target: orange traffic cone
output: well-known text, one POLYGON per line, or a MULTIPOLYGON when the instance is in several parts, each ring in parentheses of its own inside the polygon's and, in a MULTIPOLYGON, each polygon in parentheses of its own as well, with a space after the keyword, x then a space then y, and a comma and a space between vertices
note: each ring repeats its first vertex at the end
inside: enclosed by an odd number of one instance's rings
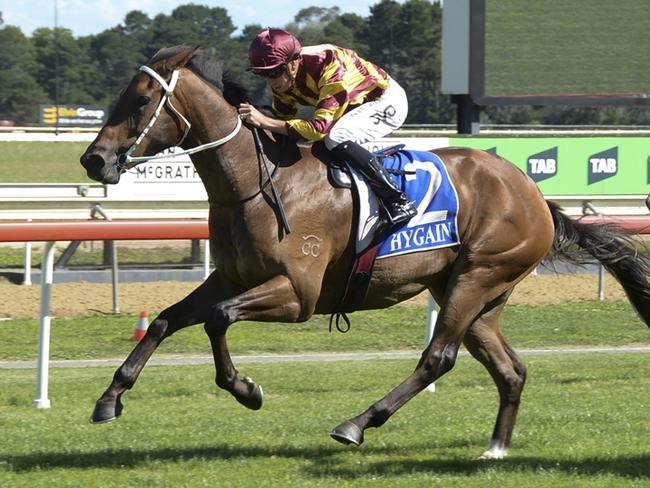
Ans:
POLYGON ((145 311, 141 311, 139 317, 138 322, 135 329, 134 334, 133 340, 139 343, 146 333, 149 325, 148 317, 148 313, 145 311))

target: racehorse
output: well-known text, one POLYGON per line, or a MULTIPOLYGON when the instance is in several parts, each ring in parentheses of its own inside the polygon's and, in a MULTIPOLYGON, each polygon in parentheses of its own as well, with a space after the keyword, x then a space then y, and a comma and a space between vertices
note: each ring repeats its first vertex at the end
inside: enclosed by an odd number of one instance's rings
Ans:
MULTIPOLYGON (((115 373, 112 382, 97 401, 90 421, 107 423, 122 415, 122 394, 133 387, 143 367, 160 343, 179 329, 202 322, 213 351, 217 384, 250 409, 259 409, 264 401, 261 387, 248 378, 240 377, 231 359, 226 338, 227 329, 237 321, 302 322, 314 315, 337 312, 354 257, 353 206, 350 189, 334 187, 328 178, 328 170, 315 145, 310 148, 275 139, 263 132, 260 138, 266 160, 257 156, 253 130, 240 122, 236 106, 245 99, 240 86, 223 76, 222 66, 189 46, 161 49, 132 79, 120 96, 105 125, 80 159, 90 179, 109 184, 118 183, 122 172, 166 148, 179 146, 188 152, 209 196, 210 246, 216 270, 187 297, 161 312, 152 322, 146 334, 115 373), (303 252, 306 237, 318 238, 318 252, 303 252), (275 192, 280 197, 291 232, 281 224, 275 192)), ((378 260, 366 295, 358 309, 386 308, 428 290, 440 306, 434 333, 410 376, 361 414, 336 426, 330 436, 343 443, 361 445, 366 428, 381 426, 410 399, 453 367, 461 344, 486 367, 496 384, 501 399, 492 436, 484 457, 499 458, 507 454, 526 377, 526 368, 500 332, 499 317, 514 287, 550 253, 572 262, 599 261, 618 279, 642 319, 650 326, 650 259, 636 250, 621 230, 611 226, 582 223, 566 216, 556 204, 546 201, 532 180, 508 161, 490 153, 464 148, 435 149, 457 189, 459 245, 378 260)))

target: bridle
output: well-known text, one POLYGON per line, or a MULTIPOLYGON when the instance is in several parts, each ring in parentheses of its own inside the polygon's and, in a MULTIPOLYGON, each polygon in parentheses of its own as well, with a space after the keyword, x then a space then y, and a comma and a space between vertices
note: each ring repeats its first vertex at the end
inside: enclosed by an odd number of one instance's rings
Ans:
MULTIPOLYGON (((131 155, 137 148, 158 119, 163 108, 166 104, 185 124, 184 132, 180 139, 174 146, 180 146, 187 136, 191 127, 191 123, 173 105, 171 99, 177 84, 180 77, 180 70, 174 70, 169 83, 162 78, 157 72, 148 66, 142 65, 138 70, 146 73, 160 84, 164 91, 159 103, 153 115, 143 130, 139 135, 131 147, 125 152, 119 155, 116 165, 117 170, 121 173, 136 166, 138 163, 142 162, 170 157, 168 154, 162 154, 150 156, 133 157, 131 155)), ((222 145, 229 141, 237 135, 242 126, 241 117, 236 117, 237 122, 235 128, 227 135, 221 139, 200 145, 187 150, 176 152, 175 151, 171 157, 190 155, 204 150, 222 145)))

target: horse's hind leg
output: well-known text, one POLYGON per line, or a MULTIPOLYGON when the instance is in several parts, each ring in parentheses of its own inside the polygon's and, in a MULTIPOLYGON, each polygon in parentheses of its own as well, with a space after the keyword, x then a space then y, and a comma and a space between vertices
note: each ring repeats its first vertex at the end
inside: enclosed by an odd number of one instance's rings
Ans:
POLYGON ((331 432, 331 436, 339 442, 358 445, 363 442, 365 428, 382 426, 397 410, 428 385, 453 368, 459 348, 465 333, 477 316, 486 310, 493 308, 493 302, 507 289, 505 283, 494 283, 497 273, 481 268, 476 268, 465 272, 456 278, 456 283, 449 287, 449 296, 443 301, 431 342, 424 351, 414 372, 403 382, 360 415, 342 423, 331 432))
POLYGON ((215 272, 208 279, 184 299, 160 313, 150 325, 146 334, 129 355, 122 365, 116 370, 112 382, 108 388, 97 401, 90 420, 94 423, 100 423, 115 420, 122 412, 121 396, 126 390, 132 388, 146 363, 153 353, 163 340, 184 327, 205 321, 209 315, 211 305, 223 297, 219 294, 221 290, 215 272))
POLYGON ((505 304, 505 296, 503 303, 482 315, 474 322, 465 335, 463 342, 472 356, 484 365, 489 372, 497 386, 500 400, 496 421, 488 450, 484 452, 481 458, 488 459, 499 459, 506 456, 510 443, 526 378, 526 368, 515 353, 508 345, 500 332, 499 317, 505 304))

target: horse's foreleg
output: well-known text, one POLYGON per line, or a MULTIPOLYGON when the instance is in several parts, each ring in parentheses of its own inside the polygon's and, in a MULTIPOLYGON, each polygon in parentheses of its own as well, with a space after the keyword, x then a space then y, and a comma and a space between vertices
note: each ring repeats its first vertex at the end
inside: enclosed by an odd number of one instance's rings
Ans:
POLYGON ((226 339, 226 333, 229 326, 235 322, 243 320, 269 322, 273 321, 294 322, 308 318, 301 316, 302 307, 291 282, 286 276, 277 276, 263 284, 232 298, 228 299, 213 306, 210 319, 206 321, 204 328, 211 342, 216 370, 216 385, 228 391, 242 404, 248 408, 255 410, 261 408, 263 401, 263 393, 261 387, 257 385, 249 378, 240 378, 230 356, 226 339))
POLYGON ((214 274, 184 299, 160 313, 150 325, 145 335, 132 351, 124 362, 115 372, 112 382, 108 388, 97 401, 90 420, 95 423, 108 422, 116 419, 121 413, 122 409, 121 396, 128 389, 132 388, 146 363, 153 353, 163 340, 184 327, 206 321, 211 311, 210 306, 222 297, 217 294, 221 288, 217 286, 217 280, 214 274))
POLYGON ((498 319, 502 309, 503 304, 478 318, 470 328, 466 334, 463 342, 473 357, 483 364, 492 377, 499 391, 500 403, 495 425, 488 449, 481 457, 487 459, 498 459, 506 457, 514 427, 526 378, 526 369, 513 350, 508 346, 499 329, 498 319))

